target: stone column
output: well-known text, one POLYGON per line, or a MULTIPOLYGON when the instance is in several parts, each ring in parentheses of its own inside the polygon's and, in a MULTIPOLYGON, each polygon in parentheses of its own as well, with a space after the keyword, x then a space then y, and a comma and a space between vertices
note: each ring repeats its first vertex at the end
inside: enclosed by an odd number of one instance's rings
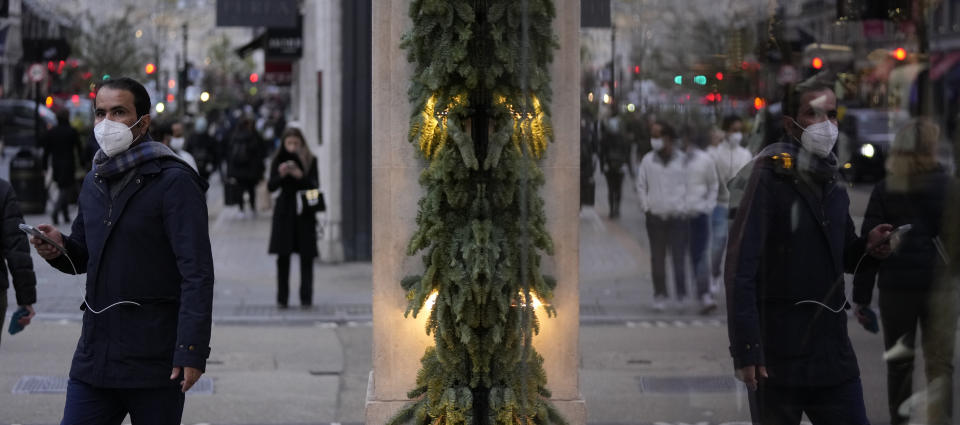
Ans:
MULTIPOLYGON (((410 0, 379 0, 374 2, 373 21, 373 363, 367 390, 366 421, 368 425, 382 425, 407 402, 406 392, 413 388, 424 349, 434 341, 424 333, 425 313, 416 319, 402 317, 407 303, 400 282, 403 277, 422 269, 420 257, 406 257, 406 246, 414 230, 418 199, 423 195, 417 179, 424 164, 416 158, 414 148, 407 140, 410 106, 406 97, 412 69, 399 45, 402 34, 413 25, 407 14, 410 0)), ((579 388, 578 210, 579 206, 579 0, 555 0, 557 16, 553 26, 560 43, 551 68, 553 89, 552 115, 555 138, 542 165, 547 180, 541 194, 546 201, 548 228, 554 240, 556 252, 554 257, 544 257, 544 271, 559 280, 554 302, 559 317, 547 318, 541 311, 541 332, 534 340, 534 345, 544 358, 548 381, 556 405, 572 424, 585 424, 586 407, 579 388)))

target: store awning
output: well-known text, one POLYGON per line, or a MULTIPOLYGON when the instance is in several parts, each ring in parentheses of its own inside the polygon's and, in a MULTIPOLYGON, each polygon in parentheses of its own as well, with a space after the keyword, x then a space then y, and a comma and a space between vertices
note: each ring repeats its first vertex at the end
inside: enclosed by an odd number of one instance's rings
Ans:
POLYGON ((266 44, 267 36, 267 32, 263 31, 249 42, 238 48, 234 51, 241 57, 246 57, 254 51, 258 49, 262 49, 266 44))

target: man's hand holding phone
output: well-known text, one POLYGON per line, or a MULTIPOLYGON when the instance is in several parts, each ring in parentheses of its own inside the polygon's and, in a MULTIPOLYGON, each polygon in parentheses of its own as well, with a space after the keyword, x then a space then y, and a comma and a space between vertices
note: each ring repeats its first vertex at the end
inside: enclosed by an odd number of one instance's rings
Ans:
MULTIPOLYGON (((60 249, 52 244, 34 235, 29 240, 41 257, 47 260, 52 260, 62 255, 60 249)), ((41 224, 35 228, 48 239, 61 247, 64 246, 63 236, 57 228, 48 224, 41 224)))

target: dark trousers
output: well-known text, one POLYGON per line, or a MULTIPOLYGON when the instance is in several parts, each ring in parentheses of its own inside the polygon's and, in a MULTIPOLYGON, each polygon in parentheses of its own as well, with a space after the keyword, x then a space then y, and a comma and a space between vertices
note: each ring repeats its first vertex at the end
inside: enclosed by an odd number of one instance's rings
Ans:
MULTIPOLYGON (((300 292, 299 290, 301 306, 308 306, 312 305, 313 282, 313 257, 300 256, 300 271, 301 275, 300 292)), ((285 306, 288 304, 289 292, 289 277, 291 256, 289 255, 278 255, 277 261, 278 277, 278 288, 277 301, 279 305, 285 306)))
POLYGON ((159 388, 134 389, 124 388, 98 388, 74 379, 69 379, 63 418, 60 425, 119 425, 129 412, 132 424, 137 425, 151 424, 162 425, 180 425, 184 404, 184 395, 177 384, 159 388))
POLYGON ((62 215, 64 222, 68 223, 70 222, 69 211, 69 206, 71 199, 75 196, 76 184, 62 185, 58 185, 59 191, 57 199, 55 202, 52 214, 52 218, 55 225, 59 224, 59 216, 62 215))
POLYGON ((686 296, 685 273, 685 266, 687 239, 687 224, 686 219, 677 217, 671 218, 663 218, 647 213, 646 218, 646 227, 650 243, 651 255, 651 266, 655 297, 667 297, 666 274, 666 255, 668 248, 672 259, 677 298, 682 299, 686 296))
POLYGON ((830 387, 785 387, 773 386, 761 381, 758 391, 750 391, 748 396, 754 425, 799 425, 804 412, 813 425, 869 425, 864 404, 861 382, 858 377, 845 383, 830 387))
POLYGON ((5 316, 7 309, 7 302, 8 304, 7 295, 7 291, 3 289, 0 293, 0 337, 6 330, 4 327, 5 320, 5 316))
POLYGON ((239 209, 241 212, 244 211, 244 206, 243 195, 248 194, 249 198, 250 208, 252 212, 256 213, 256 188, 257 182, 242 181, 238 181, 237 183, 240 195, 239 200, 239 209))
POLYGON ((710 258, 709 254, 710 228, 710 215, 705 214, 698 214, 688 219, 689 253, 693 267, 693 279, 696 284, 697 295, 701 296, 709 292, 710 274, 710 258))
POLYGON ((605 174, 608 186, 608 198, 610 209, 610 217, 615 218, 619 216, 620 203, 622 195, 622 184, 624 177, 624 173, 618 169, 614 171, 610 171, 605 174))
MULTIPOLYGON (((889 350, 899 342, 912 349, 916 346, 916 332, 919 324, 927 386, 927 424, 952 424, 953 396, 953 361, 957 323, 957 292, 955 288, 949 290, 927 291, 909 291, 880 289, 878 301, 883 328, 885 349, 889 350)), ((900 406, 913 395, 914 355, 887 360, 888 373, 887 380, 889 409, 892 425, 908 424, 910 418, 908 408, 905 415, 900 414, 900 406)))

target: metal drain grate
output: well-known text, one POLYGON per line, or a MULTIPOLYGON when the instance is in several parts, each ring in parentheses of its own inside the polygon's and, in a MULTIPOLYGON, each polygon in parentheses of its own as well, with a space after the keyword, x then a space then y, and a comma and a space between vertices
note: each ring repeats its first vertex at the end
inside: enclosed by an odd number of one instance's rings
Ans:
POLYGON ((22 376, 15 384, 12 391, 13 394, 53 394, 66 392, 68 379, 66 376, 22 376))
POLYGON ((681 393, 717 393, 736 392, 738 383, 733 376, 695 376, 693 377, 638 377, 640 391, 646 393, 668 393, 672 394, 681 393))
MULTIPOLYGON (((16 383, 12 390, 12 394, 54 394, 65 393, 67 390, 68 377, 64 376, 22 376, 16 383)), ((213 379, 209 377, 201 377, 188 392, 188 394, 197 395, 212 395, 214 391, 213 379)))

